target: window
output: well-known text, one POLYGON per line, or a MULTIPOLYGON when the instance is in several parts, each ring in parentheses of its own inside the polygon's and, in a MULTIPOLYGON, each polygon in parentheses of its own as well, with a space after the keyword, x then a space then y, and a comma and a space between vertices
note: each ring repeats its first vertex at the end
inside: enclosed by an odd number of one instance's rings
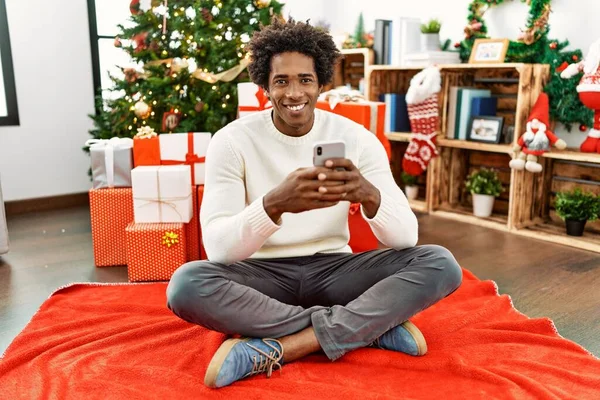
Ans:
POLYGON ((0 126, 5 125, 19 125, 19 121, 17 101, 11 50, 7 15, 6 11, 5 0, 0 0, 0 126))
MULTIPOLYGON (((121 49, 114 46, 114 43, 118 29, 117 25, 131 26, 129 19, 130 14, 129 7, 129 1, 117 0, 88 0, 88 7, 92 58, 94 85, 96 95, 102 94, 106 100, 108 94, 107 90, 113 87, 109 74, 123 79, 123 75, 119 66, 123 67, 132 64, 132 60, 126 52, 121 49)), ((127 40, 122 40, 125 44, 127 40)))

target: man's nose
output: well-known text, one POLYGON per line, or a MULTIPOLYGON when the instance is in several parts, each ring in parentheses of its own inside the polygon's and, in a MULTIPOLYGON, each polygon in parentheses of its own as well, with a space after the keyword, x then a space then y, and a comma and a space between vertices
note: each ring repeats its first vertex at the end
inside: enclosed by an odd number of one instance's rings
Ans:
POLYGON ((286 93, 286 96, 290 98, 298 98, 302 96, 303 94, 303 90, 299 82, 292 81, 288 86, 288 89, 286 93))

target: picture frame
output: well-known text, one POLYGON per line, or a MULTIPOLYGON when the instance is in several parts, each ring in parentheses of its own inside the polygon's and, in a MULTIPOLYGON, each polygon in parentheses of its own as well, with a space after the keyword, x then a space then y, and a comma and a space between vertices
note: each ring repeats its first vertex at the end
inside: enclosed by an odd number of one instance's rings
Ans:
POLYGON ((468 127, 467 140, 477 142, 496 144, 500 143, 502 137, 504 121, 504 117, 494 116, 471 116, 468 127))
POLYGON ((469 60, 469 64, 502 63, 504 62, 510 41, 507 39, 476 39, 473 45, 469 60))

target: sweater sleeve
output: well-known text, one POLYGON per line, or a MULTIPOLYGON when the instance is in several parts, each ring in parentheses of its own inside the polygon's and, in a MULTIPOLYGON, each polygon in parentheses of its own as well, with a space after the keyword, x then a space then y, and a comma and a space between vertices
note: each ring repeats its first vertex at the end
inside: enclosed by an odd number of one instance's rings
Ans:
POLYGON ((247 206, 246 201, 246 192, 244 180, 244 169, 243 164, 231 145, 228 131, 224 130, 215 134, 209 145, 206 158, 206 173, 205 190, 200 215, 203 243, 209 260, 226 264, 231 264, 249 257, 261 248, 264 242, 281 227, 273 222, 264 209, 262 196, 247 206))
POLYGON ((418 240, 418 224, 417 219, 411 208, 405 195, 397 185, 392 175, 387 155, 383 146, 373 134, 369 132, 366 134, 359 132, 362 144, 359 148, 359 163, 358 167, 362 175, 379 190, 381 199, 379 208, 375 216, 371 219, 367 218, 361 208, 362 215, 369 224, 378 240, 387 246, 399 250, 415 246, 418 240))

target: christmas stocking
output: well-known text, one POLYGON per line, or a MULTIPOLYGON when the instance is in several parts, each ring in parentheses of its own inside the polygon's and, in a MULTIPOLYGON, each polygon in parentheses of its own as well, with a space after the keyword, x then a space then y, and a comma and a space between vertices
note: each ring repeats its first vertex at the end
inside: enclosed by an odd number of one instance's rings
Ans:
POLYGON ((441 78, 439 70, 434 67, 430 67, 413 76, 406 98, 412 134, 410 142, 403 158, 402 167, 405 172, 411 175, 417 176, 423 173, 426 169, 431 159, 437 155, 436 142, 437 130, 439 122, 438 101, 438 94, 441 89, 441 78))

